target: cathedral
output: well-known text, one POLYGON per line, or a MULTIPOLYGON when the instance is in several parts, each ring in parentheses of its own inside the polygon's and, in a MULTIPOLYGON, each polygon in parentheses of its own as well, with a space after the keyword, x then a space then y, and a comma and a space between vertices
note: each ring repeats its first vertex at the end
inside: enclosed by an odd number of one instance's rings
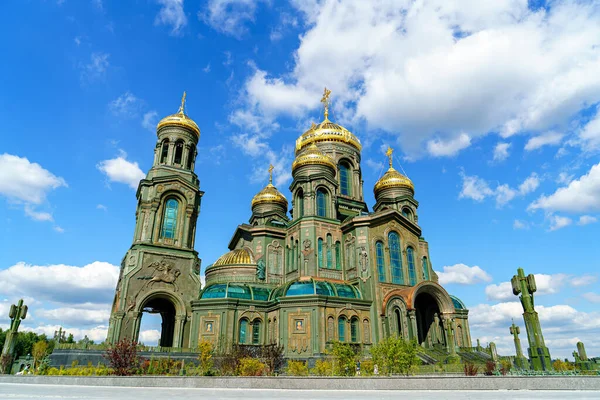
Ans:
POLYGON ((249 220, 236 228, 228 245, 229 251, 205 269, 205 286, 201 286, 199 254, 193 249, 202 194, 198 177, 194 171, 200 128, 185 112, 185 94, 178 112, 163 119, 158 124, 153 166, 139 185, 136 195, 138 200, 133 243, 123 259, 111 313, 107 340, 113 343, 123 338, 138 339, 143 313, 158 313, 162 319, 159 347, 193 349, 203 340, 212 341, 217 348, 226 349, 235 344, 261 345, 275 343, 283 346, 287 358, 319 357, 335 341, 359 344, 365 349, 390 335, 416 340, 425 348, 457 349, 471 346, 468 311, 460 300, 446 292, 433 269, 428 246, 418 222, 418 203, 413 182, 392 166, 392 149, 388 149, 389 169, 373 186, 376 201, 371 212, 364 200, 360 140, 346 128, 329 120, 329 90, 323 95, 324 115, 322 122, 313 125, 296 140, 289 200, 272 184, 272 166, 268 184, 249 201, 251 212, 249 220))

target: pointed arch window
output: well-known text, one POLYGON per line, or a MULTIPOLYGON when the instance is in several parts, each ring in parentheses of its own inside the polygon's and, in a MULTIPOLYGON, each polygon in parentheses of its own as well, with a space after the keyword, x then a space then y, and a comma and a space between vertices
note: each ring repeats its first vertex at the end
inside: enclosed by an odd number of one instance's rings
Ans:
POLYGON ((324 189, 319 189, 318 188, 316 197, 317 203, 317 216, 322 217, 326 217, 327 211, 327 194, 324 189))
POLYGON ((392 275, 392 283, 399 284, 404 284, 403 278, 401 257, 400 246, 400 239, 398 233, 392 231, 389 233, 388 238, 390 253, 390 263, 392 275))
POLYGON ((423 277, 424 280, 428 280, 430 279, 428 262, 427 257, 423 257, 422 259, 423 277))
POLYGON ((350 169, 346 162, 341 162, 338 167, 339 171, 340 181, 340 191, 342 195, 351 195, 351 187, 350 182, 351 184, 350 169))
POLYGON ((351 320, 350 325, 350 330, 351 342, 355 343, 358 342, 358 337, 359 337, 358 333, 359 327, 359 321, 357 317, 353 317, 351 320))
POLYGON ((318 254, 318 258, 317 263, 318 261, 318 267, 321 268, 323 267, 323 240, 322 238, 318 238, 317 247, 318 254))
POLYGON ((331 234, 327 234, 327 239, 326 260, 326 266, 329 270, 333 268, 333 264, 332 247, 333 247, 331 234))
POLYGON ((412 247, 408 247, 407 250, 407 260, 408 264, 409 282, 412 287, 416 284, 416 274, 414 258, 414 251, 412 247))
POLYGON ((162 143, 161 153, 160 162, 161 164, 165 164, 167 161, 169 146, 169 142, 168 140, 164 140, 162 143))
POLYGON ((384 247, 382 242, 377 240, 376 245, 376 263, 378 272, 378 276, 379 282, 385 282, 386 280, 385 268, 384 259, 384 247))
POLYGON ((338 241, 336 241, 335 246, 336 265, 336 269, 339 270, 341 269, 341 257, 342 259, 341 250, 341 243, 338 241))
POLYGON ((397 333, 398 337, 401 337, 402 335, 402 322, 401 313, 399 309, 397 307, 394 312, 396 321, 395 320, 396 324, 397 333))
POLYGON ((241 344, 245 344, 246 342, 247 331, 248 325, 248 320, 244 318, 240 320, 239 326, 239 330, 238 341, 241 344))
POLYGON ((345 331, 346 325, 346 319, 343 315, 338 318, 338 339, 341 343, 346 341, 346 335, 345 331))
POLYGON ((164 210, 162 227, 161 228, 161 238, 174 239, 175 237, 177 226, 177 219, 179 203, 175 198, 171 198, 166 201, 164 210))

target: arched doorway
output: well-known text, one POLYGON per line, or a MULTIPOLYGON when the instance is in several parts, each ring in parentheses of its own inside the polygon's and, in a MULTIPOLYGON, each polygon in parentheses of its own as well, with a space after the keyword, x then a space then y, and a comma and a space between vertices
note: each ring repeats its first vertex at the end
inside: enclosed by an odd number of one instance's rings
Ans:
POLYGON ((146 301, 142 306, 142 319, 144 318, 144 314, 148 314, 159 315, 161 319, 160 328, 159 327, 160 337, 158 340, 158 346, 165 347, 174 347, 175 320, 176 312, 175 306, 170 299, 163 297, 153 297, 146 301))
POLYGON ((428 346, 444 343, 444 337, 442 325, 441 326, 440 310, 439 306, 435 298, 429 293, 424 292, 418 294, 415 300, 414 304, 416 312, 416 318, 418 338, 419 343, 423 345, 428 346))

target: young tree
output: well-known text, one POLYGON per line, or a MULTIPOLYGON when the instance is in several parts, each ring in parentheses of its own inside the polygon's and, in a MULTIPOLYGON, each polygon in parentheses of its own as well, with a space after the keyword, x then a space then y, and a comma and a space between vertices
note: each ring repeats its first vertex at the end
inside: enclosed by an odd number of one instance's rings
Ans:
POLYGON ((46 355, 48 347, 48 343, 46 341, 42 340, 37 342, 33 345, 32 351, 33 361, 33 369, 35 372, 37 364, 46 356, 46 355))
POLYGON ((357 354, 350 344, 341 342, 333 342, 332 354, 335 359, 334 374, 339 375, 347 376, 355 374, 355 370, 356 362, 358 358, 357 354))
POLYGON ((113 368, 115 375, 124 376, 133 375, 141 364, 137 354, 137 342, 125 338, 123 339, 107 349, 104 356, 108 361, 111 368, 113 368))
POLYGON ((419 359, 417 355, 418 345, 416 341, 405 341, 403 338, 394 336, 385 339, 372 347, 371 352, 374 363, 378 365, 382 374, 398 374, 409 375, 419 363, 419 359))

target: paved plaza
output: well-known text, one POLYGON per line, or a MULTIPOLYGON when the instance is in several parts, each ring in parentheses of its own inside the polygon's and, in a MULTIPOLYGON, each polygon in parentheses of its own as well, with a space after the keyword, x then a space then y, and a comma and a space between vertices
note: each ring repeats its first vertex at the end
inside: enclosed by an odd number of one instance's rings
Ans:
POLYGON ((182 399, 234 399, 255 400, 278 399, 329 400, 342 399, 346 400, 359 399, 397 400, 401 398, 422 399, 479 399, 483 400, 494 399, 505 399, 509 397, 513 399, 600 399, 600 391, 506 391, 502 390, 490 391, 408 391, 386 390, 377 391, 309 390, 249 389, 209 389, 187 388, 155 388, 111 387, 60 385, 14 384, 1 383, 0 388, 0 399, 22 400, 29 399, 87 399, 91 400, 110 399, 116 400, 157 399, 177 398, 182 399))

